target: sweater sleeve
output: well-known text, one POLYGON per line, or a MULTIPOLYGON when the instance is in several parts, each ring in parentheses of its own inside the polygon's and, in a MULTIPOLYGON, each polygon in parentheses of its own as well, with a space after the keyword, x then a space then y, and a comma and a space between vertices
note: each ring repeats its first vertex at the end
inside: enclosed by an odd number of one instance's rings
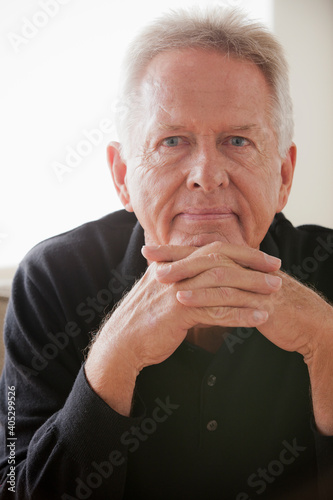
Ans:
POLYGON ((325 436, 316 431, 314 419, 313 418, 312 425, 315 441, 317 458, 318 474, 318 478, 319 498, 322 500, 331 500, 333 497, 333 436, 325 436))
POLYGON ((113 411, 90 387, 85 376, 83 350, 87 343, 87 335, 78 324, 67 317, 66 308, 62 308, 58 290, 50 286, 41 275, 39 280, 31 279, 25 269, 21 268, 14 281, 13 290, 5 322, 5 345, 6 349, 5 364, 1 379, 1 400, 0 404, 1 426, 0 473, 1 477, 0 496, 1 500, 16 498, 22 500, 50 500, 54 499, 71 500, 79 498, 122 498, 127 468, 127 446, 123 438, 132 426, 138 425, 144 410, 140 402, 136 406, 136 416, 127 418, 113 411))

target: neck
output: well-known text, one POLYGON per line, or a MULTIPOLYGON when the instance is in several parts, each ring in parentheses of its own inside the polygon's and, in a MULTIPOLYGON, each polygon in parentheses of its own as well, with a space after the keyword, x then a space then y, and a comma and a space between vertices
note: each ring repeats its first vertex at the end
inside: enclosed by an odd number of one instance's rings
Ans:
POLYGON ((229 332, 229 329, 225 327, 213 326, 204 328, 196 327, 189 329, 186 338, 187 341, 208 351, 212 353, 216 353, 224 342, 225 335, 229 332))

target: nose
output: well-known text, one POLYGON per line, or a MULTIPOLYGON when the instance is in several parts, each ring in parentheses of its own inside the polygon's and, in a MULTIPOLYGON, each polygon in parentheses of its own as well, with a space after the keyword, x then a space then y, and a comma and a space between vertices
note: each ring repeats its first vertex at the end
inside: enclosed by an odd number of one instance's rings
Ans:
POLYGON ((226 160, 218 150, 216 147, 211 145, 198 149, 196 156, 192 159, 192 163, 187 178, 187 187, 190 191, 201 190, 205 192, 211 192, 218 188, 226 188, 229 184, 229 176, 226 167, 226 160))

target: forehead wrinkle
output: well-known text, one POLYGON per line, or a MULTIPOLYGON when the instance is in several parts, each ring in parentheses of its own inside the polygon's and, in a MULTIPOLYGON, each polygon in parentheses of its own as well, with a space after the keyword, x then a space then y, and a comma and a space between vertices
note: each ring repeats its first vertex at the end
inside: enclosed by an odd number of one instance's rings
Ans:
POLYGON ((157 124, 158 129, 162 130, 170 131, 174 131, 187 128, 185 125, 181 124, 174 124, 176 125, 165 123, 167 122, 158 122, 158 126, 157 124))
MULTIPOLYGON (((209 130, 211 133, 219 133, 224 130, 229 131, 241 131, 256 130, 260 130, 263 128, 259 124, 251 123, 250 124, 238 125, 229 125, 221 127, 221 131, 216 131, 211 126, 209 130)), ((175 131, 187 129, 194 124, 189 125, 181 124, 182 123, 176 124, 168 123, 163 121, 159 121, 157 125, 157 129, 164 131, 175 131)), ((168 112, 169 116, 172 115, 168 112)), ((164 110, 166 113, 168 111, 164 110)))
MULTIPOLYGON (((158 103, 158 107, 161 112, 161 109, 164 113, 170 117, 171 117, 171 115, 170 111, 169 111, 160 103, 158 103)), ((165 122, 161 122, 162 124, 165 122)))

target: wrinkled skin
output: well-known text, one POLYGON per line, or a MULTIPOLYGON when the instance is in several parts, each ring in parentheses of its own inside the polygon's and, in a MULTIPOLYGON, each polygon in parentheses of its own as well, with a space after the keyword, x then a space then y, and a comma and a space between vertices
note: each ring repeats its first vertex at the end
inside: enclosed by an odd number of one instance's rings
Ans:
POLYGON ((254 64, 227 58, 217 53, 185 51, 164 53, 156 57, 149 66, 142 84, 142 97, 144 104, 145 116, 136 156, 127 162, 125 207, 134 211, 144 229, 147 244, 171 244, 200 246, 215 241, 224 241, 258 247, 276 213, 282 210, 287 200, 291 184, 295 159, 295 149, 294 144, 283 160, 279 157, 276 137, 268 116, 269 88, 262 73, 254 64))

